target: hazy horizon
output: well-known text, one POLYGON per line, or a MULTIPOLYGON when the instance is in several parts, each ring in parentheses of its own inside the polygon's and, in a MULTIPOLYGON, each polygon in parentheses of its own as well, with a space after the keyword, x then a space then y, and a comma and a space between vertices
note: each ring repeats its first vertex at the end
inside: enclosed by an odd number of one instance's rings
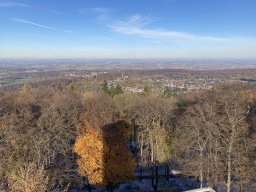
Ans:
POLYGON ((45 60, 90 60, 96 60, 94 61, 100 60, 98 61, 105 60, 116 60, 120 61, 125 60, 135 60, 133 61, 140 60, 146 60, 144 61, 151 60, 167 60, 165 61, 172 60, 181 60, 179 61, 185 60, 189 61, 189 60, 193 61, 208 60, 215 60, 219 61, 232 60, 241 60, 239 61, 245 60, 249 60, 256 61, 256 57, 158 57, 160 58, 154 57, 139 57, 135 58, 131 57, 132 58, 124 57, 97 57, 99 58, 95 57, 0 57, 0 60, 45 60))
POLYGON ((151 0, 131 1, 127 2, 115 0, 104 1, 100 0, 77 1, 43 0, 34 1, 30 0, 0 0, 0 20, 1 24, 0 35, 0 58, 72 58, 117 59, 188 58, 255 58, 256 52, 256 28, 255 24, 256 14, 254 8, 256 4, 255 0, 217 0, 213 1, 197 0, 151 0))

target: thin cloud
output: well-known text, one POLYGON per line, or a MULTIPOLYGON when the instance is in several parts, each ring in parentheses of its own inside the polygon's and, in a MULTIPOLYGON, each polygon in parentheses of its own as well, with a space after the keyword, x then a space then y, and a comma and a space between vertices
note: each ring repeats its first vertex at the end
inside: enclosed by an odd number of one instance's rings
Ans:
POLYGON ((120 21, 116 22, 109 26, 112 30, 118 33, 125 35, 130 35, 137 36, 145 38, 157 39, 172 40, 177 40, 198 41, 207 41, 222 42, 227 40, 227 38, 218 37, 210 36, 197 35, 189 33, 181 32, 172 30, 160 29, 152 29, 147 27, 151 20, 150 18, 139 16, 141 15, 135 15, 127 19, 126 21, 120 21))
POLYGON ((30 21, 22 19, 14 18, 10 18, 11 20, 21 23, 23 23, 31 25, 38 27, 47 29, 56 30, 66 33, 76 33, 76 31, 67 29, 65 30, 63 30, 53 27, 40 24, 30 21))
POLYGON ((91 10, 99 14, 109 14, 112 10, 109 8, 96 7, 94 8, 88 8, 91 10))
POLYGON ((57 30, 57 28, 44 25, 33 22, 26 20, 15 18, 9 18, 12 20, 17 22, 29 24, 37 27, 44 28, 48 29, 57 30))
POLYGON ((10 1, 6 2, 0 2, 0 8, 4 8, 17 7, 30 7, 30 5, 21 3, 13 2, 8 2, 10 1))
POLYGON ((64 13, 63 12, 51 9, 47 9, 48 12, 56 15, 63 15, 64 13))
POLYGON ((84 8, 78 11, 83 14, 93 13, 97 15, 98 19, 103 20, 107 20, 111 14, 112 14, 114 10, 110 8, 100 7, 94 7, 90 8, 84 8))

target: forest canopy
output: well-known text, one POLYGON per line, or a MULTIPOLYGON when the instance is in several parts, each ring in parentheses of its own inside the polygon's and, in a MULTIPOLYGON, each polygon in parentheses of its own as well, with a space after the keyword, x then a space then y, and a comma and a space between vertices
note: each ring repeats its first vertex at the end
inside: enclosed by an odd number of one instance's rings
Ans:
POLYGON ((77 188, 105 187, 112 192, 121 183, 137 180, 147 174, 151 180, 153 190, 158 191, 161 186, 160 180, 164 177, 168 182, 171 170, 179 170, 183 177, 193 177, 198 188, 208 186, 220 191, 230 192, 233 188, 243 191, 254 188, 256 177, 256 86, 249 84, 220 84, 207 91, 200 91, 177 96, 173 95, 168 96, 148 94, 126 94, 120 91, 116 94, 109 94, 104 91, 96 93, 82 92, 74 87, 64 87, 60 88, 44 86, 33 87, 29 85, 25 85, 18 90, 6 92, 0 98, 0 189, 11 191, 66 191, 77 188))

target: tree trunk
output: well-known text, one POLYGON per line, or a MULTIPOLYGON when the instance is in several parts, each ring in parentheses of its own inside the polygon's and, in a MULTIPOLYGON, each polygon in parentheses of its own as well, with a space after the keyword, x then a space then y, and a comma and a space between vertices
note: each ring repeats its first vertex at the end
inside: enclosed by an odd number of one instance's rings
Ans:
POLYGON ((134 124, 133 129, 133 141, 136 145, 137 141, 136 139, 137 137, 136 126, 134 124))
POLYGON ((91 186, 89 185, 87 186, 88 192, 91 192, 91 186))
POLYGON ((232 126, 232 131, 231 136, 228 147, 227 156, 227 174, 228 172, 227 177, 227 192, 230 192, 231 190, 231 156, 232 150, 234 139, 235 129, 235 125, 232 126))
POLYGON ((203 159, 203 153, 201 149, 200 154, 200 164, 199 168, 200 166, 199 170, 199 174, 200 188, 203 188, 203 167, 202 163, 203 159))
POLYGON ((142 159, 143 153, 143 135, 142 133, 140 144, 140 156, 142 159))
POLYGON ((143 170, 142 165, 140 168, 140 174, 141 178, 140 180, 142 183, 143 170))
POLYGON ((112 184, 108 184, 107 187, 107 191, 109 192, 113 192, 114 190, 113 189, 113 185, 112 184))
MULTIPOLYGON (((140 141, 140 161, 142 161, 142 156, 143 156, 143 134, 141 135, 141 141, 140 141)), ((142 163, 140 168, 140 176, 142 176, 143 175, 142 163)), ((141 179, 141 182, 142 182, 142 179, 141 179)), ((141 163, 141 162, 140 162, 141 163)))
POLYGON ((240 188, 239 186, 240 190, 238 191, 243 192, 243 185, 244 184, 240 183, 240 188))
POLYGON ((206 183, 206 187, 209 187, 210 179, 210 170, 209 166, 210 164, 208 159, 207 164, 208 165, 207 170, 206 183))
POLYGON ((203 174, 201 169, 200 171, 200 175, 199 180, 200 184, 200 188, 203 188, 203 174))
POLYGON ((166 166, 166 180, 169 181, 170 171, 170 162, 168 162, 166 166))
POLYGON ((153 138, 151 133, 151 147, 150 145, 151 153, 151 162, 153 165, 154 161, 154 151, 153 138))
POLYGON ((152 166, 152 170, 151 177, 152 175, 151 182, 152 180, 152 185, 154 192, 157 192, 158 188, 158 178, 159 180, 158 175, 158 166, 154 166, 153 168, 152 166))
POLYGON ((228 155, 227 160, 228 158, 227 165, 227 173, 228 171, 227 178, 227 192, 230 192, 231 188, 231 153, 232 152, 228 151, 228 155))

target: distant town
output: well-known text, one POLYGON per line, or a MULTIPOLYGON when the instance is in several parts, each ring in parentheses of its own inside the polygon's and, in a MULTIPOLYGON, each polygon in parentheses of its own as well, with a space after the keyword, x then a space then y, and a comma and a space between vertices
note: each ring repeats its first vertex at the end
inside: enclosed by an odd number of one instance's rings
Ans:
POLYGON ((148 60, 144 59, 136 60, 99 60, 87 59, 85 60, 79 59, 0 59, 0 87, 3 89, 11 89, 26 83, 39 84, 55 84, 60 82, 67 84, 74 82, 79 82, 84 85, 80 88, 91 91, 97 91, 104 79, 110 87, 120 85, 124 92, 142 93, 145 88, 149 88, 151 92, 155 92, 165 95, 175 95, 188 92, 200 90, 210 90, 213 84, 223 82, 256 82, 256 59, 196 59, 174 59, 148 60))

